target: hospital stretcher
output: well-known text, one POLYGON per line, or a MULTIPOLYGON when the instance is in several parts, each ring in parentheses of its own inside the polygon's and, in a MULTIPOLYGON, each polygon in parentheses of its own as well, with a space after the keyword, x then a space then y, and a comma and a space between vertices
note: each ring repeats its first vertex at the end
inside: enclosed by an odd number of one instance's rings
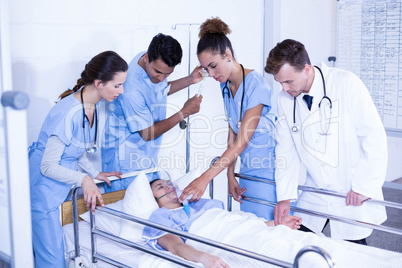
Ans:
MULTIPOLYGON (((124 219, 159 229, 212 246, 280 267, 299 267, 299 260, 304 253, 312 251, 316 252, 324 258, 329 267, 334 267, 334 263, 329 253, 317 247, 311 246, 303 248, 296 256, 293 263, 286 262, 225 244, 207 239, 188 233, 179 231, 136 217, 132 216, 116 210, 108 208, 97 207, 95 215, 91 215, 91 224, 78 222, 79 209, 83 211, 86 209, 83 200, 77 200, 78 186, 72 190, 72 211, 68 212, 69 216, 63 216, 63 219, 70 217, 72 212, 73 224, 73 228, 69 225, 70 233, 73 233, 73 241, 74 249, 70 254, 70 258, 75 260, 75 266, 69 267, 82 267, 82 258, 88 258, 87 263, 98 263, 97 267, 103 267, 100 263, 110 264, 119 267, 136 267, 135 260, 139 258, 142 254, 150 254, 170 261, 185 267, 194 267, 194 264, 186 261, 171 254, 166 254, 162 252, 156 251, 146 245, 142 245, 129 241, 117 236, 96 228, 96 214, 101 213, 106 213, 117 216, 124 219), (117 243, 124 246, 117 246, 107 243, 108 239, 112 243, 117 243), (115 248, 115 254, 110 254, 113 250, 115 248), (85 249, 81 240, 84 239, 85 249), (124 264, 130 259, 129 265, 124 264), (79 234, 84 230, 86 234, 79 234), (107 246, 102 248, 106 244, 107 246)), ((302 210, 292 206, 292 210, 304 213, 311 214, 321 217, 326 217, 332 220, 337 220, 368 227, 379 230, 401 235, 402 231, 398 229, 356 221, 310 211, 302 210)), ((124 190, 116 192, 105 194, 104 198, 105 204, 124 198, 124 190)), ((245 196, 244 199, 253 202, 260 203, 271 206, 276 206, 274 203, 245 196)), ((245 179, 275 183, 261 178, 247 176, 240 174, 236 174, 236 176, 245 179)), ((401 208, 401 204, 384 201, 384 205, 394 207, 401 208)), ((209 187, 210 195, 213 194, 213 186, 212 182, 209 187)), ((322 189, 308 189, 308 190, 320 192, 322 189)), ((325 194, 335 194, 326 192, 325 194)), ((72 250, 67 248, 67 252, 72 250)))

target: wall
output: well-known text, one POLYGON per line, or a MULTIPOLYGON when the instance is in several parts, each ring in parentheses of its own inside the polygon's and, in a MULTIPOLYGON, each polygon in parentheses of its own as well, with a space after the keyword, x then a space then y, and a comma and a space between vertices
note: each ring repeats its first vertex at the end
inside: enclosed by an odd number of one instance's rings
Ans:
MULTIPOLYGON (((218 16, 230 26, 232 33, 229 37, 233 42, 236 58, 247 67, 253 68, 262 73, 263 0, 244 1, 238 0, 206 1, 186 0, 151 0, 147 1, 133 0, 122 0, 118 1, 100 0, 78 1, 80 0, 63 1, 41 0, 36 1, 14 0, 10 2, 10 26, 12 54, 13 81, 15 89, 27 92, 31 99, 31 104, 28 110, 28 144, 36 140, 44 119, 62 91, 74 86, 85 64, 92 57, 103 50, 114 50, 128 62, 138 53, 147 49, 149 43, 153 36, 160 32, 171 35, 181 43, 184 52, 182 62, 168 80, 172 80, 188 75, 189 55, 191 71, 198 63, 195 50, 199 25, 190 26, 179 23, 193 23, 198 24, 213 16, 218 16), (191 46, 189 52, 189 38, 191 38, 191 46)), ((191 167, 200 165, 205 169, 209 166, 209 162, 213 157, 221 154, 226 147, 226 123, 222 120, 223 106, 218 83, 211 79, 207 79, 203 93, 204 98, 199 116, 192 118, 190 128, 192 142, 196 145, 191 151, 191 167)), ((185 138, 184 131, 175 126, 164 139, 165 148, 160 152, 164 166, 175 177, 184 173, 185 151, 185 138)), ((187 89, 168 98, 170 114, 180 109, 187 98, 187 89)), ((227 190, 224 171, 215 183, 220 193, 227 190)), ((100 154, 90 156, 96 167, 100 170, 100 154)), ((104 120, 107 112, 106 103, 102 103, 103 112, 100 117, 104 120)), ((198 84, 190 88, 192 97, 198 90, 198 84)), ((226 200, 222 194, 221 199, 226 200)))
MULTIPOLYGON (((272 1, 266 1, 266 20, 265 24, 266 32, 265 40, 266 44, 264 52, 264 58, 266 59, 271 49, 279 42, 285 39, 294 39, 303 43, 309 53, 312 63, 321 62, 328 64, 328 56, 335 56, 336 52, 336 0, 325 1, 315 0, 302 1, 292 0, 274 0, 272 1)), ((277 94, 281 89, 280 85, 274 81, 271 75, 265 74, 267 79, 277 94)))
MULTIPOLYGON (((312 63, 323 62, 331 67, 333 62, 328 62, 328 56, 336 56, 337 0, 331 0, 324 1, 320 0, 296 1, 298 0, 274 0, 272 1, 266 1, 266 29, 264 58, 266 59, 269 52, 276 43, 288 38, 294 39, 300 41, 305 45, 310 57, 312 63)), ((400 162, 402 158, 402 139, 397 137, 388 136, 388 165, 386 181, 391 181, 402 177, 402 166, 400 162)), ((281 90, 280 85, 273 80, 272 76, 266 74, 266 78, 273 88, 276 94, 281 90)))

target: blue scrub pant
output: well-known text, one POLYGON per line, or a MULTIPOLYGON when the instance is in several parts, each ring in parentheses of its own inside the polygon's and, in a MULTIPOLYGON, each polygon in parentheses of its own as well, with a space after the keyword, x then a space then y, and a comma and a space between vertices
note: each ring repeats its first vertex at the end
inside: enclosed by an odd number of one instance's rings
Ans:
POLYGON ((59 208, 57 208, 47 212, 34 210, 31 211, 32 215, 32 227, 33 245, 35 257, 35 267, 40 268, 54 267, 61 268, 65 268, 65 259, 62 229, 60 222, 60 212, 59 208))

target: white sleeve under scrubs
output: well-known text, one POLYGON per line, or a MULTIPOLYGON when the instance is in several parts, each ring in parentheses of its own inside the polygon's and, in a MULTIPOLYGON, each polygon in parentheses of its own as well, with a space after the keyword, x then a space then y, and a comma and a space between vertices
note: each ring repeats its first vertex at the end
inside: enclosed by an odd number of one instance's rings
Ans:
MULTIPOLYGON (((221 88, 225 107, 229 118, 229 127, 237 134, 239 130, 237 123, 240 118, 241 105, 243 105, 242 112, 242 118, 247 110, 262 104, 263 108, 258 125, 247 147, 240 156, 241 160, 240 173, 272 180, 274 179, 275 161, 275 148, 276 144, 275 133, 276 112, 272 108, 272 90, 262 75, 253 70, 245 78, 245 89, 243 102, 242 104, 243 86, 244 81, 241 83, 234 97, 231 94, 230 90, 225 90, 225 83, 221 83, 221 88)), ((239 179, 240 187, 246 187, 247 191, 245 195, 269 201, 276 202, 275 186, 263 183, 239 179)), ((251 212, 268 220, 273 220, 273 208, 265 205, 244 201, 240 206, 242 211, 251 212)))
POLYGON ((85 118, 85 128, 83 128, 83 116, 82 105, 72 94, 58 102, 49 112, 42 126, 37 142, 34 142, 30 148, 29 153, 30 183, 33 245, 35 256, 36 267, 64 267, 65 263, 64 250, 59 207, 67 197, 72 185, 44 176, 39 169, 49 136, 57 136, 65 145, 64 151, 60 158, 59 165, 72 170, 78 170, 78 159, 93 142, 95 134, 95 127, 91 128, 88 121, 85 118))
MULTIPOLYGON (((152 83, 147 74, 137 62, 145 52, 140 53, 130 62, 126 82, 123 84, 125 93, 121 95, 109 105, 110 112, 108 116, 105 128, 105 136, 102 149, 102 166, 104 172, 117 171, 124 173, 152 168, 156 167, 158 163, 158 154, 163 135, 153 140, 148 141, 144 141, 138 131, 148 128, 157 122, 166 119, 166 114, 167 94, 169 89, 167 79, 157 84, 152 83)), ((133 179, 133 177, 114 181, 113 180, 111 188, 105 183, 105 188, 106 192, 126 189, 133 179)))

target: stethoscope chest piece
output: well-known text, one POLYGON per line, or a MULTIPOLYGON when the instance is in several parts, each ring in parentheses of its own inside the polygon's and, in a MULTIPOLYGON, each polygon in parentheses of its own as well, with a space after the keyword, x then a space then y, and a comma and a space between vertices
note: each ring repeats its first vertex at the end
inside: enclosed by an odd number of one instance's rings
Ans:
POLYGON ((98 148, 96 144, 93 144, 91 147, 86 149, 86 151, 87 153, 92 154, 96 153, 98 150, 98 148))

